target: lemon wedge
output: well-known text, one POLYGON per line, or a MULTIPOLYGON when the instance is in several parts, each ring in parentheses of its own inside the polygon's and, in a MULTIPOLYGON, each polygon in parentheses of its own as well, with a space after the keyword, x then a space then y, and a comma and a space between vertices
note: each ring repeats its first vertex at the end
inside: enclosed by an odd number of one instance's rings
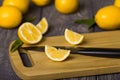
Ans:
POLYGON ((78 33, 68 29, 66 29, 64 34, 65 38, 67 41, 68 42, 71 44, 75 44, 74 45, 82 43, 84 39, 84 35, 78 33))
POLYGON ((45 45, 45 52, 48 58, 54 61, 62 61, 66 59, 70 54, 70 50, 59 49, 55 49, 57 48, 51 46, 45 45))
POLYGON ((46 18, 44 16, 37 25, 36 25, 39 30, 40 30, 42 34, 45 34, 47 32, 48 28, 48 22, 46 18))

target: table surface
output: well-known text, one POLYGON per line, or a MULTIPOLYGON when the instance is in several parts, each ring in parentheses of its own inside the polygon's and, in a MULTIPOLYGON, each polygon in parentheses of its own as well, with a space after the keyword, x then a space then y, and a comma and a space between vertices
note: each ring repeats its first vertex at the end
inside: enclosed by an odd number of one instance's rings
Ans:
MULTIPOLYGON (((104 31, 96 26, 92 27, 92 29, 88 30, 88 26, 84 25, 82 25, 74 23, 74 22, 76 19, 80 19, 93 18, 99 8, 109 5, 112 5, 114 1, 112 0, 79 0, 80 2, 80 6, 77 12, 72 14, 66 15, 60 13, 56 11, 54 4, 54 0, 52 0, 53 2, 49 5, 45 7, 38 7, 31 3, 30 2, 30 7, 28 13, 25 15, 23 16, 26 17, 34 16, 37 18, 31 23, 36 24, 37 24, 42 17, 46 17, 50 26, 49 31, 43 36, 48 36, 63 35, 65 29, 68 28, 80 33, 86 33, 95 32, 104 31)), ((0 28, 0 80, 20 80, 20 78, 16 75, 11 66, 8 53, 8 49, 9 45, 13 40, 18 39, 17 32, 18 28, 14 29, 6 29, 0 28)), ((90 76, 80 77, 64 79, 59 79, 62 80, 118 80, 120 79, 120 75, 119 73, 116 73, 112 74, 108 74, 100 75, 90 76)), ((0 5, 2 2, 2 0, 0 0, 0 5)))

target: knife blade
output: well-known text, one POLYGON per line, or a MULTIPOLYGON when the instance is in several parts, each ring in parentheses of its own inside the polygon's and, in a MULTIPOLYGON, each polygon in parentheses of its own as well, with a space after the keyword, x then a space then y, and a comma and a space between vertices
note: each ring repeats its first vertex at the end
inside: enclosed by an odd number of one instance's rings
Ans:
MULTIPOLYGON (((54 46, 54 47, 62 49, 71 50, 71 53, 74 54, 82 54, 95 55, 120 55, 120 48, 97 48, 83 47, 76 47, 62 46, 54 46)), ((33 46, 31 47, 22 47, 22 49, 28 50, 39 51, 44 52, 45 46, 33 46)))

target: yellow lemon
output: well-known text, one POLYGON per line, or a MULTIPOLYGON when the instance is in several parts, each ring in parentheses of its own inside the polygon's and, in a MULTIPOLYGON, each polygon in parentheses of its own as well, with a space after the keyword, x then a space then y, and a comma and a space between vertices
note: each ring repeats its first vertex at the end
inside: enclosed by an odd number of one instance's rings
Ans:
POLYGON ((43 34, 45 34, 47 32, 48 28, 48 23, 46 18, 44 16, 36 26, 41 32, 43 34))
POLYGON ((65 38, 70 44, 74 44, 74 45, 82 43, 84 39, 84 35, 83 35, 79 33, 77 33, 68 29, 67 30, 66 28, 65 32, 64 36, 65 34, 65 38))
POLYGON ((52 0, 32 0, 33 3, 38 6, 44 6, 48 5, 51 1, 52 0))
POLYGON ((45 52, 49 59, 50 59, 54 61, 62 61, 66 59, 70 54, 70 50, 58 49, 54 48, 56 47, 48 46, 46 44, 45 48, 45 52))
POLYGON ((31 23, 27 22, 25 23, 24 23, 19 27, 18 31, 18 35, 21 40, 26 44, 35 44, 41 41, 42 37, 42 33, 37 29, 39 28, 35 28, 37 27, 31 23))
POLYGON ((5 28, 12 28, 19 27, 17 26, 21 23, 22 19, 22 14, 19 9, 15 8, 17 7, 9 6, 4 6, 0 7, 0 27, 5 28))
POLYGON ((95 20, 98 26, 103 29, 107 30, 111 30, 116 29, 120 27, 120 8, 119 8, 115 6, 111 5, 112 6, 107 6, 102 8, 99 10, 98 11, 95 16, 95 20))
POLYGON ((114 5, 118 7, 120 7, 120 0, 115 0, 114 5))
POLYGON ((55 0, 55 6, 58 11, 62 13, 67 14, 75 12, 78 8, 79 4, 79 1, 77 0, 55 0))
POLYGON ((23 14, 26 13, 29 7, 29 0, 3 0, 3 4, 1 5, 5 6, 9 6, 8 5, 17 7, 19 10, 20 8, 20 10, 23 14))

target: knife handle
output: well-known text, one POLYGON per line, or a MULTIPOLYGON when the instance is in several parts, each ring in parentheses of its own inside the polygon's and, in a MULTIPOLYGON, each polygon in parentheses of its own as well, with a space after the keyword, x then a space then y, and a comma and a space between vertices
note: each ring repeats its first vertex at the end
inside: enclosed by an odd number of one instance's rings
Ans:
POLYGON ((120 49, 113 49, 99 48, 85 48, 87 49, 79 50, 74 51, 74 50, 70 52, 72 53, 75 54, 73 53, 78 54, 83 54, 96 55, 120 55, 120 49))

